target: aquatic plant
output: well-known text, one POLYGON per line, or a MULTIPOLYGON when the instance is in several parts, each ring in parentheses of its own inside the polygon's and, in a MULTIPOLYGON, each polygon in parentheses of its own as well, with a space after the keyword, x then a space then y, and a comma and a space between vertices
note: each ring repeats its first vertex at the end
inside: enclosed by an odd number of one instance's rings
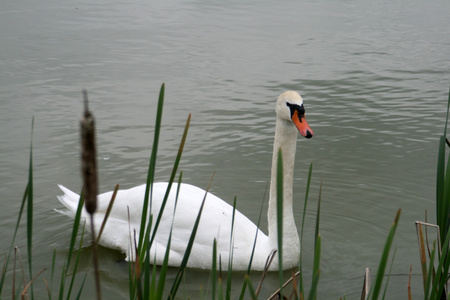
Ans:
POLYGON ((446 168, 445 158, 446 146, 448 142, 446 135, 447 135, 447 128, 449 115, 450 101, 450 89, 449 91, 446 120, 443 133, 440 137, 439 141, 438 154, 437 164, 436 187, 436 214, 437 224, 440 228, 440 238, 442 241, 446 239, 445 238, 449 229, 450 223, 450 160, 447 160, 447 166, 446 168))
POLYGON ((450 88, 449 90, 445 124, 443 134, 440 136, 438 150, 436 182, 436 225, 425 222, 416 222, 416 228, 418 241, 424 292, 425 299, 448 299, 446 288, 448 280, 448 273, 450 265, 449 251, 450 229, 450 153, 446 163, 446 148, 450 144, 447 138, 447 132, 450 104, 450 88), (437 237, 431 246, 428 240, 427 228, 432 228, 437 230, 437 237))

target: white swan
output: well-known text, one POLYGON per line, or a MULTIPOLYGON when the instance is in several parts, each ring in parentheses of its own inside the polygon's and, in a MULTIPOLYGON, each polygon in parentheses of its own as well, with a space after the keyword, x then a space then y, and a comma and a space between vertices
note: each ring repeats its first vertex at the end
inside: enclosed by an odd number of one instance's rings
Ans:
MULTIPOLYGON (((263 270, 267 259, 273 249, 277 249, 276 184, 277 160, 278 150, 282 149, 284 180, 283 193, 284 197, 283 218, 283 268, 287 269, 298 265, 299 261, 300 244, 299 237, 295 223, 292 204, 293 196, 292 188, 297 132, 309 139, 314 134, 306 121, 302 98, 297 92, 289 91, 279 96, 276 106, 276 122, 268 214, 268 235, 264 234, 256 225, 240 212, 236 210, 233 251, 233 270, 247 270, 257 231, 258 233, 252 266, 253 270, 263 270)), ((196 217, 205 194, 204 190, 188 184, 181 184, 179 197, 175 216, 173 217, 174 203, 177 187, 174 183, 151 251, 151 257, 156 259, 156 264, 162 265, 170 229, 173 221, 173 230, 169 261, 170 266, 180 266, 196 217)), ((208 193, 191 254, 188 263, 188 267, 207 269, 211 269, 213 239, 217 238, 217 249, 221 259, 223 269, 227 268, 230 251, 230 236, 233 207, 213 194, 208 193)), ((99 243, 106 247, 120 250, 127 254, 127 258, 134 259, 129 255, 130 229, 139 232, 145 185, 141 185, 127 190, 118 191, 114 205, 99 243)), ((60 185, 61 190, 66 194, 57 198, 68 209, 60 212, 74 218, 79 198, 77 194, 60 185)), ((94 219, 95 228, 99 229, 113 192, 108 192, 98 196, 98 206, 94 219)), ((153 190, 152 215, 157 216, 168 183, 154 183, 153 190)), ((274 258, 270 270, 278 270, 278 259, 274 258)), ((82 217, 89 223, 87 213, 84 209, 82 217)))

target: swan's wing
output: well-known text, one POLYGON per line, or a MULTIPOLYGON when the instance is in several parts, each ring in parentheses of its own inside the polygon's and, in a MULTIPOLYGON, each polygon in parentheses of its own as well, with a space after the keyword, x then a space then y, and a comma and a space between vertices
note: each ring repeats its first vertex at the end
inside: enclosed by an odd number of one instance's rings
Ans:
MULTIPOLYGON (((172 235, 169 265, 178 266, 182 260, 203 200, 206 193, 206 199, 188 265, 197 268, 211 268, 213 242, 216 238, 218 253, 222 260, 222 264, 226 265, 230 251, 230 242, 232 225, 233 207, 214 195, 192 185, 184 184, 180 185, 180 192, 177 198, 177 184, 174 184, 169 195, 155 238, 151 251, 152 260, 158 264, 162 263, 171 229, 172 235)), ((100 244, 107 247, 117 249, 129 254, 130 246, 139 235, 145 189, 145 184, 126 190, 118 191, 114 204, 101 237, 100 244)), ((252 250, 256 232, 258 232, 258 242, 264 241, 268 238, 246 217, 236 210, 234 223, 233 248, 235 258, 239 257, 242 262, 235 260, 234 265, 242 269, 246 267, 252 250)), ((107 192, 98 196, 97 212, 94 216, 95 229, 99 230, 112 197, 113 192, 107 192)), ((153 187, 152 205, 153 221, 153 227, 160 209, 167 187, 167 183, 155 183, 153 187)), ((79 196, 62 186, 65 195, 58 198, 70 210, 75 212, 78 204, 79 196)))
MULTIPOLYGON (((233 253, 242 260, 246 268, 249 260, 257 231, 261 242, 268 238, 257 227, 257 226, 239 211, 235 211, 234 230, 234 236, 231 235, 233 211, 233 207, 218 197, 201 189, 191 185, 183 184, 180 189, 180 195, 176 209, 175 217, 173 221, 173 228, 171 246, 171 265, 175 262, 181 259, 184 254, 203 200, 206 193, 206 199, 188 265, 199 268, 210 268, 212 260, 212 252, 214 239, 216 239, 218 253, 221 257, 223 264, 227 263, 230 251, 230 243, 233 244, 233 253)), ((170 211, 166 208, 162 222, 157 233, 157 241, 159 245, 167 245, 168 237, 172 223, 173 205, 170 205, 170 211)), ((235 261, 235 263, 243 263, 235 261)))

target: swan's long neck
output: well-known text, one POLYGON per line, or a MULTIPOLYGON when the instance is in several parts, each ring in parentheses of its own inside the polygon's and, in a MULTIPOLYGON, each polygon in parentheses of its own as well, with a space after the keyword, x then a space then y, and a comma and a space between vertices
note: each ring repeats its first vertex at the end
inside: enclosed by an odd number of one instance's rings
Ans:
POLYGON ((293 177, 296 148, 296 142, 298 133, 297 129, 285 120, 277 118, 274 143, 271 174, 270 193, 268 212, 268 232, 270 247, 277 248, 277 164, 279 148, 282 152, 283 166, 283 244, 283 256, 297 257, 297 253, 289 253, 293 251, 299 251, 300 243, 293 212, 293 177))

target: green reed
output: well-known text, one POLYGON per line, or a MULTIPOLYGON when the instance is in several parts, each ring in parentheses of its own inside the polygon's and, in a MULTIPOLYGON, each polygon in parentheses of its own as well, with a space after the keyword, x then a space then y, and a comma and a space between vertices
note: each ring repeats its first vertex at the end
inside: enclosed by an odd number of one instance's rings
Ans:
POLYGON ((382 285, 389 256, 389 254, 392 244, 394 238, 401 212, 401 209, 399 209, 396 214, 393 224, 391 226, 382 254, 375 279, 375 282, 373 286, 370 291, 370 295, 371 295, 370 299, 377 300, 381 291, 382 285))
MULTIPOLYGON (((148 216, 148 212, 151 211, 152 203, 152 190, 155 174, 156 160, 160 134, 164 99, 165 86, 164 83, 161 87, 159 95, 153 145, 149 165, 144 202, 143 206, 139 241, 136 248, 136 258, 135 266, 130 261, 130 299, 156 297, 155 299, 162 299, 164 287, 164 283, 168 267, 168 260, 171 240, 172 228, 170 231, 167 248, 163 262, 157 287, 155 279, 155 267, 151 268, 152 264, 150 254, 150 250, 157 232, 169 195, 172 186, 174 182, 185 144, 190 123, 191 115, 189 114, 172 171, 160 210, 153 226, 153 215, 148 216)), ((201 214, 206 197, 206 193, 189 241, 185 254, 168 297, 173 298, 176 294, 184 274, 190 252, 192 248, 201 214)), ((176 199, 178 199, 179 190, 182 176, 180 176, 176 199)))
POLYGON ((437 168, 436 183, 436 208, 437 224, 440 228, 441 240, 445 240, 449 226, 450 222, 450 160, 447 160, 447 168, 445 161, 446 144, 448 143, 446 136, 447 132, 447 128, 449 116, 450 100, 450 89, 448 98, 446 120, 443 134, 440 136, 438 152, 437 168))
POLYGON ((425 299, 447 299, 445 292, 445 288, 448 278, 448 273, 450 262, 449 254, 450 224, 450 153, 446 160, 446 145, 450 145, 447 137, 447 133, 450 104, 450 88, 449 90, 446 117, 443 133, 440 137, 439 141, 438 152, 436 180, 436 221, 439 229, 438 244, 433 243, 432 252, 428 254, 429 258, 428 272, 427 267, 426 256, 424 252, 425 246, 421 225, 419 223, 418 234, 419 246, 422 269, 422 274, 424 285, 424 289, 425 299), (433 267, 436 254, 438 258, 438 264, 437 268, 433 267), (445 243, 441 244, 442 240, 445 243))
POLYGON ((283 251, 283 198, 284 200, 283 193, 283 163, 281 147, 278 152, 277 165, 277 184, 276 182, 277 190, 277 232, 278 252, 279 270, 280 292, 282 295, 283 277, 283 263, 282 259, 283 251))

